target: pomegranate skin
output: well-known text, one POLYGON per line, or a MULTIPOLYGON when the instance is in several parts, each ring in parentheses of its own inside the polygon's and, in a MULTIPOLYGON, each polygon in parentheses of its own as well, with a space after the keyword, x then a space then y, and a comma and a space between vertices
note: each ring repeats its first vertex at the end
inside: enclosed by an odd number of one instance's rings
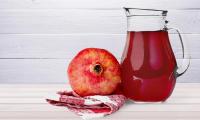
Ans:
POLYGON ((68 67, 67 72, 70 84, 74 92, 75 92, 81 96, 98 95, 106 95, 111 94, 118 88, 120 83, 121 83, 121 78, 120 65, 116 58, 109 52, 107 50, 98 48, 86 48, 81 51, 73 58, 68 67))

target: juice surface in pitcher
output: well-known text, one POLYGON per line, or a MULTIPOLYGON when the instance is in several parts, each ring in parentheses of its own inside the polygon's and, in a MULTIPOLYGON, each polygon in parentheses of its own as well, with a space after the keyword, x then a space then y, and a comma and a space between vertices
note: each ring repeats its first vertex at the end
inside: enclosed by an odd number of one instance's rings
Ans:
POLYGON ((174 73, 177 68, 176 60, 174 55, 169 41, 168 32, 163 30, 158 31, 143 31, 139 32, 129 31, 127 34, 127 39, 124 51, 122 58, 121 66, 122 76, 122 90, 125 96, 135 101, 153 102, 160 101, 165 101, 171 94, 174 88, 176 82, 176 78, 174 73))

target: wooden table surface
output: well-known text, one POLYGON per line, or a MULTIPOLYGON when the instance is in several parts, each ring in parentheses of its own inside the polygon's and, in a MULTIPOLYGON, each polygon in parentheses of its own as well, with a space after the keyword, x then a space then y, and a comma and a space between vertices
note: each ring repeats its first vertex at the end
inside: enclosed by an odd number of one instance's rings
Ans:
MULTIPOLYGON (((53 106, 46 103, 45 98, 53 98, 55 99, 59 97, 55 93, 60 90, 63 90, 68 86, 63 84, 0 84, 0 120, 70 120, 74 119, 79 120, 80 118, 73 113, 67 110, 66 108, 53 106)), ((113 120, 200 120, 200 83, 177 83, 174 91, 171 97, 164 103, 142 103, 136 104, 129 101, 117 112, 112 115, 103 118, 102 120, 108 120, 106 119, 113 120)))

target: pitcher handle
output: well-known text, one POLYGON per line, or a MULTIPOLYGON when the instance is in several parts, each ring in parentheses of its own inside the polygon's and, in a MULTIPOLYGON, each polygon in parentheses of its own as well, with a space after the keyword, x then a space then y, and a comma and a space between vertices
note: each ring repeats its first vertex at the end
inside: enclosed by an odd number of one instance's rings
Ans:
POLYGON ((178 77, 182 75, 188 70, 190 63, 190 57, 191 59, 189 52, 189 50, 186 46, 186 44, 184 44, 182 37, 178 29, 172 28, 168 28, 168 30, 175 30, 178 34, 181 44, 182 52, 183 53, 182 57, 183 61, 182 59, 182 65, 178 66, 177 70, 176 71, 175 76, 178 77), (187 56, 188 54, 188 58, 187 58, 185 53, 188 53, 187 56))

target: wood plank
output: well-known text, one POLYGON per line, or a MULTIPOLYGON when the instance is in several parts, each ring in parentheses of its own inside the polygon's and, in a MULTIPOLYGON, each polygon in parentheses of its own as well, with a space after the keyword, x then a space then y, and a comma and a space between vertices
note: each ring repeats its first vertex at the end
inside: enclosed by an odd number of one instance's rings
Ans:
MULTIPOLYGON (((26 118, 26 120, 45 120, 43 119, 37 118, 32 119, 34 118, 26 118)), ((5 119, 8 120, 22 120, 22 119, 8 118, 5 119)), ((56 120, 67 120, 69 118, 56 118, 56 120)), ((47 118, 49 119, 45 119, 46 120, 55 120, 55 118, 47 118)), ((73 118, 73 120, 80 120, 82 118, 73 118)))
MULTIPOLYGON (((140 119, 136 118, 125 118, 127 119, 121 118, 114 118, 114 120, 161 120, 159 118, 157 119, 153 118, 147 119, 149 118, 144 119, 146 118, 138 118, 140 119)), ((103 117, 105 118, 95 119, 98 120, 113 120, 112 118, 108 117, 103 117)), ((26 118, 26 120, 44 120, 44 119, 36 118, 32 119, 34 118, 26 118)), ((71 120, 71 117, 70 119, 66 118, 56 118, 56 120, 71 120)), ((20 119, 16 119, 10 118, 12 119, 7 118, 6 120, 22 120, 20 119)), ((189 120, 199 120, 199 118, 190 118, 189 120)), ((55 118, 53 119, 54 118, 50 118, 46 119, 46 117, 45 120, 55 120, 55 118)), ((73 120, 81 120, 81 118, 73 118, 73 120)), ((170 120, 177 120, 177 118, 170 118, 170 120)), ((187 120, 189 119, 187 118, 181 118, 181 120, 187 120)), ((168 120, 168 118, 162 118, 162 120, 168 120)))
MULTIPOLYGON (((161 119, 156 119, 152 118, 150 119, 140 118, 142 119, 134 118, 125 118, 127 119, 119 118, 115 118, 115 120, 159 120, 161 119)), ((110 120, 113 118, 106 118, 108 117, 104 118, 96 119, 97 120, 110 120)), ((35 119, 30 118, 26 118, 26 120, 44 120, 44 119, 40 119, 38 118, 39 119, 35 118, 35 119)), ((69 118, 57 118, 55 119, 57 120, 68 120, 68 119, 69 118)), ((190 118, 190 120, 199 120, 199 118, 190 118)), ((5 119, 8 120, 22 120, 20 119, 16 119, 10 118, 12 119, 5 119)), ((76 118, 74 119, 73 117, 73 120, 81 120, 81 118, 76 118)), ((51 118, 47 118, 49 119, 45 119, 46 120, 56 120, 51 118)), ((177 118, 172 118, 169 120, 177 120, 177 118)), ((188 118, 184 119, 186 118, 181 118, 181 120, 188 120, 188 118)), ((162 118, 162 120, 168 120, 168 118, 162 118)), ((71 120, 71 118, 69 119, 69 120, 71 120)))
POLYGON ((94 47, 103 48, 108 50, 114 54, 115 56, 120 57, 122 53, 124 44, 125 44, 125 35, 109 35, 111 34, 106 35, 102 34, 98 35, 93 34, 71 35, 40 35, 28 35, 20 34, 22 35, 14 34, 0 34, 0 58, 66 58, 70 59, 72 58, 81 50, 88 47, 94 47), (116 47, 113 47, 113 42, 114 42, 116 47))
MULTIPOLYGON (((28 97, 29 98, 41 98, 45 99, 47 98, 56 99, 59 97, 56 94, 56 92, 60 90, 61 89, 58 89, 54 91, 44 92, 16 92, 16 94, 11 94, 11 92, 7 91, 9 92, 3 92, 0 94, 0 98, 10 99, 14 98, 19 99, 24 99, 28 97)), ((191 98, 191 101, 195 101, 199 99, 200 98, 200 94, 199 94, 196 92, 187 91, 177 92, 174 91, 172 94, 173 95, 169 98, 174 99, 178 100, 176 101, 181 101, 183 100, 183 102, 187 100, 187 99, 182 99, 184 98, 188 98, 190 100, 191 98), (179 100, 180 99, 182 100, 179 100)), ((189 100, 188 102, 190 102, 189 100)))
MULTIPOLYGON (((0 33, 3 34, 3 33, 8 34, 12 33, 21 34, 69 34, 78 33, 95 33, 118 34, 122 34, 126 33, 126 19, 124 11, 121 9, 99 9, 95 10, 87 9, 64 9, 66 10, 60 9, 29 9, 31 10, 23 9, 18 10, 14 9, 0 9, 0 33)), ((168 17, 167 17, 170 22, 170 26, 173 27, 179 28, 181 33, 200 33, 200 28, 197 26, 200 26, 200 22, 198 21, 200 18, 199 14, 200 10, 169 10, 168 17)))
MULTIPOLYGON (((26 118, 26 120, 45 120, 41 118, 40 118, 26 118)), ((56 118, 56 120, 70 120, 67 118, 56 118)), ((8 118, 5 119, 8 120, 22 120, 22 119, 8 118)), ((55 118, 48 118, 48 119, 44 119, 46 120, 55 120, 55 118)), ((80 120, 82 118, 73 118, 73 120, 80 120)), ((69 119, 71 120, 71 118, 69 119)), ((4 120, 3 118, 2 120, 4 120)), ((1 119, 0 118, 0 120, 1 120, 1 119)), ((134 118, 134 120, 135 120, 135 119, 134 118)))
MULTIPOLYGON (((14 84, 7 84, 3 83, 5 84, 0 84, 0 93, 9 92, 39 92, 50 92, 60 90, 71 89, 69 83, 68 83, 56 84, 58 83, 51 84, 45 83, 47 84, 20 84, 22 83, 14 84)), ((194 92, 199 90, 200 84, 200 83, 177 83, 175 87, 176 89, 174 90, 181 92, 185 92, 189 91, 194 92)))
POLYGON ((35 1, 29 0, 19 0, 21 1, 15 0, 1 0, 0 9, 43 9, 47 9, 51 8, 56 9, 76 8, 99 8, 97 9, 104 8, 110 9, 115 8, 121 8, 125 6, 129 7, 144 8, 148 8, 167 9, 171 8, 180 9, 184 9, 199 8, 199 1, 197 0, 175 0, 171 1, 167 0, 150 0, 146 1, 142 0, 125 0, 127 1, 119 0, 108 0, 110 1, 102 0, 83 0, 85 1, 79 0, 58 0, 60 1, 54 0, 33 0, 35 1))
MULTIPOLYGON (((66 72, 66 70, 70 60, 68 59, 0 59, 0 83, 66 83, 68 82, 66 72)), ((184 75, 177 79, 177 82, 198 82, 200 77, 199 71, 200 67, 200 60, 198 59, 192 59, 191 61, 191 65, 189 69, 184 75)))
MULTIPOLYGON (((126 35, 124 34, 70 34, 51 34, 0 34, 0 58, 64 58, 71 59, 81 50, 88 47, 92 47, 103 48, 108 50, 113 53, 116 57, 120 59, 122 54, 126 39, 126 35), (113 43, 115 43, 115 47, 113 47, 113 43)), ((200 52, 199 54, 200 48, 200 34, 182 34, 183 38, 190 49, 190 53, 192 58, 197 59, 195 58, 200 58, 200 52)), ((182 51, 180 41, 177 34, 169 34, 170 38, 171 44, 173 48, 175 56, 178 58, 182 58, 182 51)))
MULTIPOLYGON (((48 98, 55 99, 56 101, 59 97, 58 95, 54 95, 53 97, 52 91, 51 95, 52 96, 48 95, 45 97, 39 97, 35 96, 37 97, 32 96, 28 97, 25 96, 21 97, 15 97, 11 95, 9 96, 11 97, 8 97, 4 96, 4 97, 0 95, 0 103, 1 105, 4 104, 6 105, 11 104, 11 106, 14 104, 20 105, 27 104, 46 104, 46 103, 45 99, 48 98)), ((165 102, 163 103, 166 104, 175 105, 179 104, 183 105, 184 104, 194 104, 199 105, 200 103, 200 96, 193 97, 189 97, 185 95, 185 97, 180 97, 179 94, 177 95, 173 95, 165 102)), ((40 94, 38 93, 38 95, 42 95, 40 94)), ((196 94, 198 94, 197 92, 196 94)), ((133 103, 134 105, 134 102, 133 103)))
MULTIPOLYGON (((31 98, 41 98, 45 99, 46 98, 56 99, 59 97, 56 94, 56 92, 60 90, 59 88, 58 90, 47 92, 21 92, 14 94, 9 94, 9 92, 7 93, 3 92, 5 93, 1 93, 0 98, 8 98, 13 99, 11 98, 23 99, 28 97, 31 98)), ((174 91, 172 94, 173 95, 169 98, 176 99, 180 99, 182 100, 179 101, 183 100, 184 102, 186 99, 181 99, 184 98, 187 97, 188 99, 191 98, 191 101, 196 101, 197 98, 197 101, 200 97, 200 95, 195 92, 195 93, 188 92, 178 93, 174 91)))
MULTIPOLYGON (((78 9, 56 10, 48 9, 46 10, 0 10, 0 33, 17 33, 17 34, 21 33, 25 33, 29 34, 30 33, 40 33, 38 34, 47 33, 57 33, 61 34, 72 33, 115 33, 112 31, 118 31, 120 30, 113 30, 117 28, 121 30, 125 30, 126 25, 121 21, 125 20, 125 16, 119 16, 119 14, 125 15, 124 14, 122 10, 110 10, 112 11, 106 10, 86 10, 78 9), (111 27, 114 27, 115 25, 114 29, 111 27), (112 22, 115 21, 115 23, 112 22), (115 15, 118 14, 117 16, 115 15)), ((121 32, 125 33, 125 31, 121 32)))
POLYGON ((61 59, 55 59, 57 60, 51 59, 52 60, 46 59, 34 59, 36 60, 30 59, 11 59, 9 60, 5 59, 1 59, 0 61, 2 61, 2 65, 0 62, 0 82, 3 83, 17 83, 21 81, 21 83, 65 83, 67 82, 66 69, 69 62, 69 60, 61 59))
MULTIPOLYGON (((11 101, 19 103, 24 102, 24 101, 30 103, 28 102, 32 102, 35 100, 37 103, 40 99, 41 100, 47 99, 46 98, 56 99, 59 97, 56 93, 57 91, 70 90, 70 85, 68 84, 1 84, 0 87, 0 100, 3 104, 3 102, 7 103, 7 102, 11 103, 11 101), (17 100, 19 101, 14 101, 17 100)), ((199 85, 200 87, 200 83, 177 83, 171 97, 170 98, 166 103, 178 103, 176 102, 185 103, 192 103, 192 102, 196 103, 200 102, 200 94, 197 94, 200 92, 199 85)), ((42 101, 42 102, 43 103, 45 101, 42 101)))
MULTIPOLYGON (((1 92, 7 91, 11 91, 15 89, 11 89, 14 88, 18 88, 16 89, 14 90, 24 91, 39 91, 37 92, 45 91, 54 90, 62 88, 69 88, 70 86, 69 84, 65 84, 61 83, 63 84, 58 83, 50 84, 52 83, 38 84, 28 84, 22 83, 12 84, 8 84, 4 83, 3 85, 1 82, 0 87, 0 92, 3 91, 1 92)), ((177 83, 176 86, 177 90, 187 89, 190 90, 195 89, 199 89, 200 85, 200 83, 177 83)))
MULTIPOLYGON (((169 112, 171 111, 159 112, 122 112, 118 111, 118 112, 107 117, 102 119, 102 120, 107 119, 115 119, 119 120, 136 119, 138 120, 143 119, 153 119, 160 120, 161 118, 170 119, 179 119, 183 120, 194 119, 198 119, 200 116, 199 112, 198 111, 196 112, 169 112)), ((70 112, 63 111, 63 112, 48 111, 42 112, 41 111, 29 112, 23 111, 25 112, 0 112, 0 115, 1 113, 0 119, 31 119, 29 118, 36 119, 53 119, 51 118, 60 119, 80 119, 79 117, 74 114, 70 112)))
MULTIPOLYGON (((138 104, 128 103, 130 104, 125 104, 121 110, 120 108, 120 111, 129 112, 152 112, 150 111, 159 112, 165 112, 169 111, 174 112, 178 111, 183 112, 189 111, 192 112, 200 112, 200 104, 167 104, 155 103, 149 104, 151 103, 138 104)), ((7 104, 3 103, 5 104, 0 104, 0 112, 21 112, 27 111, 25 112, 31 112, 38 111, 36 112, 43 111, 62 111, 60 112, 68 111, 68 109, 64 107, 53 106, 47 103, 45 104, 29 104, 31 103, 25 104, 27 103, 19 104, 13 104, 11 103, 7 104)))

